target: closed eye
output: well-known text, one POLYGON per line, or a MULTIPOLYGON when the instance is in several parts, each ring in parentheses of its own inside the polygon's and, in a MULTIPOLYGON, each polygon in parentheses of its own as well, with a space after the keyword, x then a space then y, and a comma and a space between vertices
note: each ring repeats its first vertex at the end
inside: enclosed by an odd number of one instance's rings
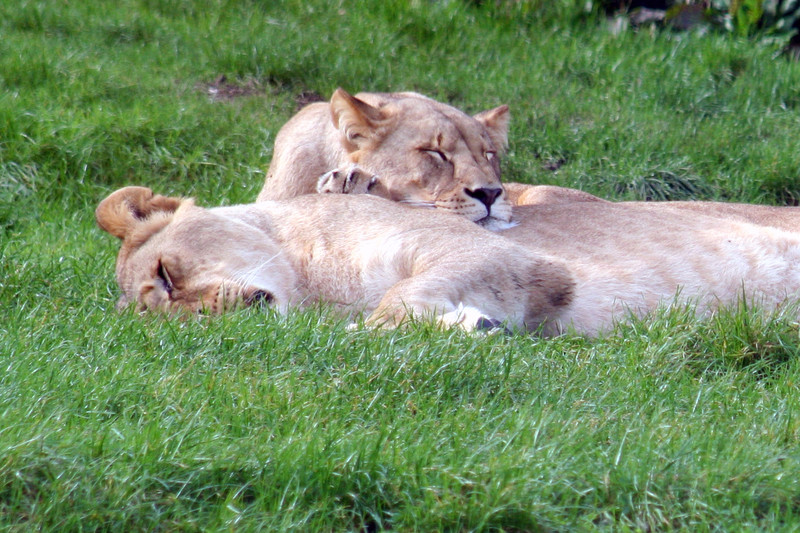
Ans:
POLYGON ((168 271, 161 260, 159 260, 157 270, 157 275, 162 284, 164 289, 167 293, 171 295, 175 287, 170 276, 168 271))
POLYGON ((421 149, 421 151, 429 155, 438 159, 443 162, 448 162, 447 156, 442 151, 435 149, 425 149, 421 149))

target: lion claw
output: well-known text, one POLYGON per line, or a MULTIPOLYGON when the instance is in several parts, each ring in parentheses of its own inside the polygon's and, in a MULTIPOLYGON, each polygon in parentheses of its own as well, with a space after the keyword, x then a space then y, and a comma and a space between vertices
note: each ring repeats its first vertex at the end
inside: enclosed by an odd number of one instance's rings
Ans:
POLYGON ((378 180, 377 176, 372 175, 355 165, 348 167, 334 169, 324 174, 318 179, 317 186, 317 193, 350 194, 367 194, 374 187, 378 180))

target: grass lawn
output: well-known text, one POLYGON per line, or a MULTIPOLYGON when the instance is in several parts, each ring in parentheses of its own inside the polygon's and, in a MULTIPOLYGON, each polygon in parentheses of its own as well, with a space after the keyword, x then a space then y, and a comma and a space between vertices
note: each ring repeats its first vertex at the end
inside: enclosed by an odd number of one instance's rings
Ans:
POLYGON ((328 96, 339 85, 350 91, 416 90, 474 113, 505 103, 512 107, 511 147, 502 169, 507 180, 565 185, 615 199, 712 199, 780 204, 800 203, 800 65, 778 55, 781 43, 765 37, 746 39, 723 33, 610 32, 605 22, 582 11, 584 2, 543 2, 527 16, 520 5, 452 1, 188 0, 54 1, 11 0, 0 5, 0 531, 166 530, 431 531, 800 531, 800 339, 793 309, 773 316, 742 306, 701 321, 687 308, 672 307, 602 338, 474 337, 421 324, 393 332, 352 331, 325 308, 279 316, 254 310, 183 322, 115 310, 114 258, 118 243, 94 226, 93 209, 106 194, 123 185, 146 185, 163 194, 194 195, 203 206, 253 201, 261 187, 276 133, 308 93, 328 96))

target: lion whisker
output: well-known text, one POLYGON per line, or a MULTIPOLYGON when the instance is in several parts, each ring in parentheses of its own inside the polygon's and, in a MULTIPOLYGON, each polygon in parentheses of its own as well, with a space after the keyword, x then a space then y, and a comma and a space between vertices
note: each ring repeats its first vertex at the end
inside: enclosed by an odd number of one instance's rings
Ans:
POLYGON ((250 286, 263 270, 266 267, 276 259, 280 254, 276 253, 253 267, 235 272, 231 277, 231 281, 238 283, 244 287, 250 286))

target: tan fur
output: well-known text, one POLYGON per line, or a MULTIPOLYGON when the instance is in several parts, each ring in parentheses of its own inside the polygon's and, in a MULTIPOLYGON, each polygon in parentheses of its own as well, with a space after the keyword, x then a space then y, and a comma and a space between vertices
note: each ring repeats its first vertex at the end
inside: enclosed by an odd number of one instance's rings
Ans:
POLYGON ((414 93, 359 93, 355 97, 338 88, 327 103, 313 103, 294 116, 277 134, 272 160, 264 186, 257 201, 283 199, 316 192, 351 192, 334 183, 318 184, 319 176, 332 170, 357 164, 370 175, 376 175, 379 185, 367 192, 395 201, 421 206, 435 207, 476 221, 489 216, 501 221, 509 221, 512 210, 503 192, 500 180, 499 159, 507 147, 508 106, 501 106, 478 114, 472 117, 450 106, 414 93))
POLYGON ((580 190, 555 186, 545 185, 537 185, 537 186, 512 182, 503 184, 509 201, 513 205, 526 205, 557 204, 575 202, 603 202, 605 200, 580 190))
POLYGON ((688 215, 694 214, 710 216, 776 228, 794 232, 800 232, 800 208, 794 207, 783 207, 737 203, 698 201, 672 201, 670 202, 629 202, 633 205, 649 206, 650 209, 682 211, 688 215))
MULTIPOLYGON (((800 234, 734 219, 710 203, 703 209, 677 209, 665 204, 590 202, 518 207, 517 225, 500 233, 491 233, 464 219, 435 211, 415 210, 368 195, 343 196, 309 195, 289 200, 206 209, 185 200, 142 205, 141 198, 150 197, 139 188, 125 188, 109 196, 97 209, 98 224, 123 239, 117 266, 117 279, 123 293, 121 305, 134 302, 143 309, 221 312, 259 299, 281 310, 322 300, 350 312, 367 311, 371 324, 397 325, 410 313, 473 329, 481 316, 552 335, 570 328, 582 333, 597 334, 631 313, 639 316, 675 299, 697 303, 701 311, 736 302, 741 296, 771 309, 800 295, 800 234)), ((781 223, 800 222, 798 210, 788 208, 774 212, 781 223)))

